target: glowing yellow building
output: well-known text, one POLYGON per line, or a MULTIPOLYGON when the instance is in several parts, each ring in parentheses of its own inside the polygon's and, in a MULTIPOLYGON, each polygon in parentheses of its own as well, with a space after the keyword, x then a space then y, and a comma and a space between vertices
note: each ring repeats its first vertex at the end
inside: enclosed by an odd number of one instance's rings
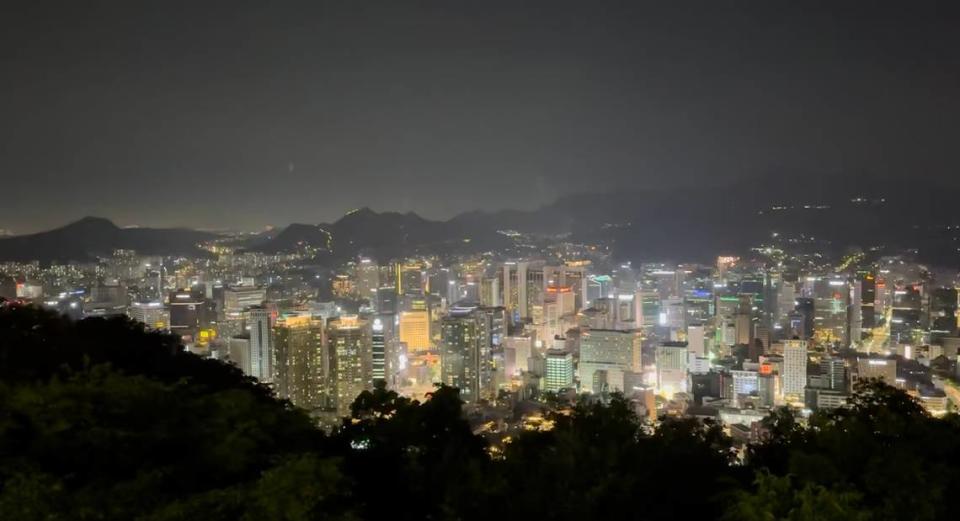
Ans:
POLYGON ((404 311, 400 313, 399 327, 399 336, 400 342, 405 343, 409 353, 416 353, 430 350, 432 346, 430 331, 430 317, 428 309, 413 309, 415 310, 404 311))

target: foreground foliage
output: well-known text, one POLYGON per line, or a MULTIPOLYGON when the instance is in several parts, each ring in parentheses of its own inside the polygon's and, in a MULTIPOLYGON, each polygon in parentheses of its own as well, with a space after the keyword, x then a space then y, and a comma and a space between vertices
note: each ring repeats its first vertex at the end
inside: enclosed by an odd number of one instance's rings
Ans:
POLYGON ((470 432, 455 389, 441 387, 422 404, 381 388, 359 395, 342 427, 326 436, 306 416, 230 366, 186 354, 170 337, 144 331, 140 325, 122 319, 73 322, 30 307, 0 308, 0 520, 140 520, 483 519, 639 519, 835 520, 953 519, 949 492, 960 488, 960 422, 955 416, 932 418, 906 394, 873 382, 861 386, 850 408, 814 415, 804 427, 787 411, 778 411, 765 421, 768 438, 748 450, 745 462, 737 459, 730 440, 716 424, 680 419, 667 421, 654 432, 643 426, 624 399, 615 396, 607 405, 582 402, 567 414, 553 416, 553 430, 523 432, 493 456, 483 439, 470 432))

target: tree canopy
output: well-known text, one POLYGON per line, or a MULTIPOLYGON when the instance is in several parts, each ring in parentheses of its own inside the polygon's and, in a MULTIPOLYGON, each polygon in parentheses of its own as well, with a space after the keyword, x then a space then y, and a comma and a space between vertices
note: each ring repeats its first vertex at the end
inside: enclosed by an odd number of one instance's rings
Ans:
POLYGON ((321 519, 476 520, 533 518, 550 520, 617 519, 833 520, 953 519, 950 492, 960 487, 960 420, 955 416, 933 418, 910 396, 876 381, 860 384, 848 407, 816 414, 803 422, 787 409, 774 411, 760 426, 764 436, 740 457, 720 424, 692 419, 667 419, 654 429, 636 416, 629 401, 616 394, 605 402, 583 400, 564 411, 545 410, 550 428, 513 432, 508 443, 494 447, 470 429, 455 388, 440 387, 423 401, 415 401, 379 386, 358 396, 340 427, 324 434, 309 417, 230 365, 188 354, 172 337, 148 331, 126 319, 89 319, 77 322, 28 306, 0 306, 0 520, 306 520, 321 519))

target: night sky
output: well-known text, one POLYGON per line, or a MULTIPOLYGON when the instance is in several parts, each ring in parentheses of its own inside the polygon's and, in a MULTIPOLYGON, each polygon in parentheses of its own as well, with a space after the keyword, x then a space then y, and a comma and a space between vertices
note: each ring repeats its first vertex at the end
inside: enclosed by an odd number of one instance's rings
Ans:
POLYGON ((3 209, 0 227, 23 233, 56 226, 86 215, 104 216, 123 224, 245 228, 333 220, 355 206, 415 212, 443 219, 469 209, 530 208, 574 192, 726 183, 749 176, 797 173, 889 172, 915 180, 960 184, 960 2, 811 2, 565 2, 259 1, 54 2, 6 0, 0 4, 0 170, 3 209))

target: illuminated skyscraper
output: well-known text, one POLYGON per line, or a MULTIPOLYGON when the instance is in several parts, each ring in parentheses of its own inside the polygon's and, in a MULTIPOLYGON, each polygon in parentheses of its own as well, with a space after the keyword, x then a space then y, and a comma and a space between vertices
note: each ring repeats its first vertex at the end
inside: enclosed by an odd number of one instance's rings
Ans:
POLYGON ((572 354, 564 350, 551 349, 546 352, 544 385, 543 387, 545 391, 556 392, 573 386, 574 376, 574 367, 572 354))
POLYGON ((422 298, 405 299, 404 310, 400 312, 399 324, 399 341, 406 344, 408 352, 413 353, 423 352, 432 349, 430 324, 431 320, 427 300, 422 298))
POLYGON ((807 342, 802 340, 784 340, 783 345, 783 393, 786 399, 797 401, 802 400, 804 396, 804 391, 807 381, 807 364, 808 360, 807 349, 807 342))
POLYGON ((442 382, 447 385, 458 388, 462 399, 466 402, 474 402, 480 398, 480 371, 482 346, 487 342, 479 315, 476 308, 452 308, 449 315, 441 320, 441 340, 440 349, 442 382))
POLYGON ((958 292, 956 288, 936 288, 931 292, 930 305, 930 329, 939 333, 952 335, 956 334, 958 326, 958 298, 958 292))
POLYGON ((275 382, 278 395, 289 400, 295 405, 309 409, 322 406, 325 388, 323 321, 306 314, 284 314, 279 317, 274 328, 275 334, 275 382))
POLYGON ((372 331, 371 324, 355 315, 344 315, 330 320, 327 327, 330 393, 335 402, 337 412, 341 415, 349 414, 350 406, 358 395, 370 386, 372 379, 372 331))
POLYGON ((908 285, 896 288, 893 292, 890 331, 891 338, 897 343, 912 343, 912 335, 914 331, 921 328, 923 300, 920 285, 908 285))
POLYGON ((579 376, 582 390, 593 390, 594 375, 598 371, 606 371, 606 381, 609 391, 623 390, 623 373, 629 371, 640 372, 640 357, 641 341, 639 333, 631 331, 607 330, 591 330, 583 333, 581 337, 581 345, 579 369, 579 376))
POLYGON ((814 335, 818 342, 835 343, 845 347, 849 345, 849 326, 848 313, 850 305, 850 288, 848 283, 845 279, 838 277, 818 279, 814 285, 814 335))
POLYGON ((375 305, 377 301, 377 297, 376 293, 379 288, 379 267, 371 258, 361 258, 356 267, 356 285, 359 298, 368 300, 375 305))
POLYGON ((688 388, 688 344, 684 342, 662 342, 656 349, 655 357, 657 374, 657 387, 660 392, 669 395, 679 392, 686 392, 688 388))
POLYGON ((374 384, 387 381, 387 354, 385 330, 385 324, 381 316, 373 319, 372 327, 371 350, 371 377, 374 384))
POLYGON ((271 311, 264 307, 258 306, 250 310, 249 324, 250 328, 250 375, 264 383, 273 383, 274 369, 274 348, 271 311))

